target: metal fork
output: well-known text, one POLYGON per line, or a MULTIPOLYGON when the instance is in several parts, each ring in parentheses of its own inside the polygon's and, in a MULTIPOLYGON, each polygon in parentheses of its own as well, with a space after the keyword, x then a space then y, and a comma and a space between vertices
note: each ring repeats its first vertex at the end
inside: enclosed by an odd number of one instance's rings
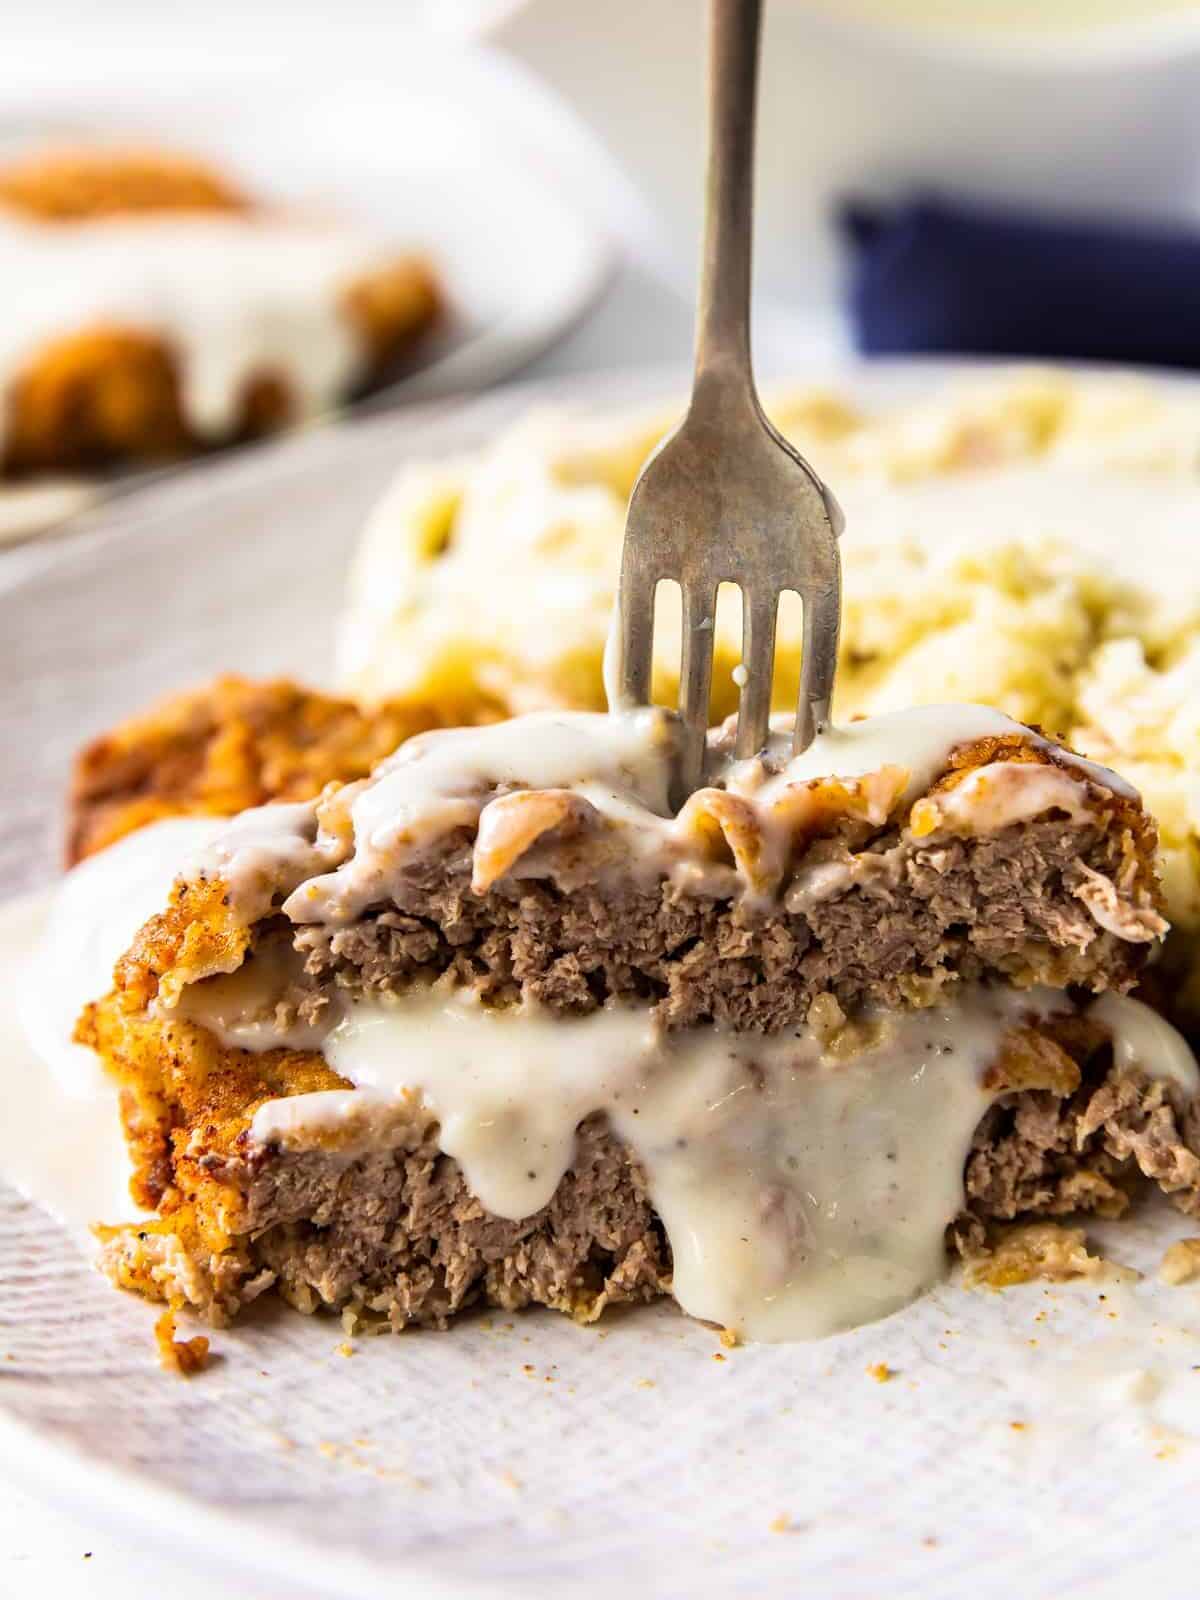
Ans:
POLYGON ((768 737, 778 603, 782 590, 796 590, 803 600, 803 661, 793 749, 803 751, 829 719, 840 622, 840 565, 836 541, 844 521, 836 501, 807 462, 772 427, 762 412, 753 377, 749 336, 755 98, 762 0, 711 0, 709 63, 709 142, 693 391, 686 417, 647 462, 633 490, 627 516, 620 580, 617 672, 622 706, 650 703, 655 590, 662 579, 674 579, 681 587, 683 632, 680 703, 684 727, 681 784, 686 795, 703 782, 717 588, 722 581, 736 582, 742 590, 744 680, 739 698, 736 755, 748 758, 762 749, 768 737))

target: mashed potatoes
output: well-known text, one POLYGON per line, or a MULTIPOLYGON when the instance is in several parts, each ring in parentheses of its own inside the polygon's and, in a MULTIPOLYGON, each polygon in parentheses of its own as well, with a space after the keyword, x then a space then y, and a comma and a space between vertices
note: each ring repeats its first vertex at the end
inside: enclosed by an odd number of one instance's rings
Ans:
MULTIPOLYGON (((960 699, 985 701, 1058 734, 1132 778, 1161 824, 1163 873, 1177 935, 1171 955, 1182 1002, 1200 1015, 1200 404, 1184 390, 1137 380, 1036 371, 992 376, 883 415, 867 415, 828 392, 784 393, 769 407, 776 422, 830 481, 848 513, 843 552, 845 605, 837 715, 960 699)), ((615 425, 541 415, 512 428, 479 456, 403 473, 370 520, 352 578, 341 660, 349 687, 370 699, 409 694, 472 714, 526 710, 543 704, 602 706, 601 658, 613 597, 626 499, 641 462, 670 418, 659 416, 615 425)), ((740 607, 733 591, 722 591, 717 612, 714 715, 736 706, 740 607)), ((663 588, 656 637, 655 696, 673 700, 679 661, 678 599, 663 588)), ((789 595, 781 612, 776 702, 791 706, 798 684, 800 616, 789 595)))

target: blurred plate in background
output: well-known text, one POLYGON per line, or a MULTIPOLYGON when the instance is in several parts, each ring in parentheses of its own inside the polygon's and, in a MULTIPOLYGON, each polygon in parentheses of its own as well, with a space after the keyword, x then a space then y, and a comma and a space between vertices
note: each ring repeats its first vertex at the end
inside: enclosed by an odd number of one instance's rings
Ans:
MULTIPOLYGON (((235 175, 256 195, 345 217, 432 260, 450 304, 447 327, 420 350, 411 368, 351 407, 374 409, 483 388, 518 370, 557 341, 596 300, 613 271, 613 249, 572 198, 569 187, 530 167, 517 143, 489 117, 483 100, 448 67, 419 76, 412 62, 397 72, 388 94, 379 85, 357 84, 353 93, 308 82, 241 85, 140 74, 137 79, 29 88, 0 102, 0 158, 29 149, 66 144, 138 144, 194 152, 235 175)), ((8 519, 0 518, 0 542, 40 531, 54 522, 41 498, 27 518, 8 489, 0 497, 14 501, 8 519)), ((77 504, 62 500, 65 515, 77 504)))

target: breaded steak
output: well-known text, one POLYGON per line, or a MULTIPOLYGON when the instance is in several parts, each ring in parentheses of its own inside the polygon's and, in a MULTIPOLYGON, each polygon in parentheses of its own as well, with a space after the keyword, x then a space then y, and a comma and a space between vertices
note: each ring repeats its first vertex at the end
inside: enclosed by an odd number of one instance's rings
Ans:
MULTIPOLYGON (((85 1012, 78 1032, 119 1080, 138 1200, 158 1210, 153 1222, 104 1229, 104 1263, 116 1282, 222 1321, 269 1288, 302 1310, 335 1309, 357 1322, 440 1324, 470 1304, 546 1304, 579 1316, 669 1291, 681 1272, 661 1203, 670 1159, 628 1116, 631 1089, 650 1121, 655 1082, 684 1097, 712 1071, 733 1084, 708 1107, 802 1092, 920 1058, 916 1079, 964 1072, 981 1099, 959 1157, 960 1199, 936 1225, 958 1249, 977 1247, 990 1220, 1123 1209, 1137 1180, 1150 1177, 1190 1209, 1200 1207, 1199 1121, 1184 1077, 1139 1054, 1135 1025, 1146 1009, 1124 999, 1162 933, 1153 823, 1120 781, 997 714, 905 763, 854 756, 849 775, 829 778, 779 758, 733 764, 714 738, 715 782, 672 813, 660 778, 671 762, 672 720, 647 712, 640 723, 554 715, 418 736, 362 782, 331 788, 310 805, 267 807, 238 818, 201 864, 193 864, 118 966, 114 991, 85 1012), (492 1049, 533 1063, 561 1039, 561 1058, 532 1100, 502 1102, 517 1120, 504 1157, 527 1162, 539 1204, 488 1206, 474 1187, 460 1099, 492 1049), (386 1041, 392 1018, 431 1044, 408 1057, 394 1093, 346 1047, 363 1021, 386 1041), (570 1098, 561 1168, 521 1132, 575 1082, 602 1029, 599 1077, 570 1098), (468 1040, 463 1070, 452 1063, 455 1033, 468 1040), (634 1075, 622 1077, 622 1051, 641 1052, 634 1075)), ((852 751, 895 736, 866 725, 850 731, 852 751)))
POLYGON ((319 308, 313 294, 298 312, 292 256, 282 247, 273 281, 270 260, 261 262, 249 282, 234 259, 219 289, 196 277, 196 243, 220 228, 235 245, 300 226, 303 219, 278 213, 199 161, 151 151, 81 149, 38 154, 0 166, 0 223, 10 279, 20 285, 21 262, 28 262, 25 318, 46 277, 54 278, 62 310, 44 312, 29 338, 3 345, 5 394, 0 421, 0 474, 90 470, 127 462, 167 459, 271 432, 317 405, 328 406, 392 371, 440 316, 443 298, 432 269, 415 255, 377 248, 328 278, 327 305, 319 308), (278 323, 261 364, 232 365, 226 382, 234 387, 210 415, 211 393, 198 405, 191 370, 197 359, 210 366, 230 329, 249 318, 278 323), (330 392, 327 372, 313 394, 297 387, 307 345, 330 336, 329 325, 340 328, 350 350, 336 370, 347 375, 339 393, 330 392))

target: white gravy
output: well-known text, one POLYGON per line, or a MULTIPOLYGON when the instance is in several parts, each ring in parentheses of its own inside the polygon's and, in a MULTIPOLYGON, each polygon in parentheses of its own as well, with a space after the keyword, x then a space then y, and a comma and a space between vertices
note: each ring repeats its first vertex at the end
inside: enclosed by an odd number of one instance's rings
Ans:
POLYGON ((1091 1014, 1111 1031, 1113 1037, 1114 1061, 1119 1072, 1131 1072, 1140 1066, 1157 1077, 1171 1080, 1189 1094, 1195 1093, 1197 1085, 1197 1062, 1193 1051, 1181 1034, 1151 1007, 1131 997, 1105 994, 1094 1001, 1089 1009, 1091 1014))
POLYGON ((5 1075, 5 1115, 0 1121, 0 1171, 25 1194, 46 1208, 87 1245, 91 1222, 137 1216, 128 1191, 130 1165, 120 1125, 116 1088, 89 1050, 72 1042, 71 1035, 81 1008, 111 987, 112 968, 146 918, 164 906, 183 854, 214 836, 223 824, 217 819, 173 819, 146 827, 69 872, 57 889, 0 905, 0 986, 18 1001, 0 1007, 0 1053, 5 1075))
MULTIPOLYGON (((440 1146, 460 1163, 469 1188, 490 1212, 516 1221, 547 1204, 573 1159, 577 1125, 599 1111, 637 1157, 673 1248, 675 1296, 687 1312, 763 1341, 816 1337, 889 1313, 945 1275, 944 1229, 963 1206, 963 1169, 973 1132, 994 1095, 982 1082, 1006 1031, 1023 1017, 1048 1017, 1071 1006, 1062 992, 972 988, 929 1010, 875 1016, 879 1036, 846 1060, 828 1051, 808 1028, 769 1040, 704 1028, 664 1036, 640 1008, 613 1008, 571 1020, 529 1008, 489 1010, 468 992, 440 985, 390 1002, 362 1001, 348 1007, 322 1047, 331 1066, 358 1087, 267 1102, 253 1118, 252 1138, 301 1150, 353 1123, 359 1148, 371 1142, 363 1109, 378 1109, 383 1130, 399 1098, 417 1093, 440 1124, 440 1146)), ((1120 1064, 1171 1077, 1191 1093, 1200 1089, 1200 1073, 1185 1042, 1166 1023, 1138 1003, 1106 996, 1100 1014, 1116 1035, 1120 1064)))
POLYGON ((68 1094, 89 1096, 108 1081, 92 1051, 71 1041, 72 1030, 85 1004, 109 992, 116 960, 127 950, 143 923, 166 907, 171 886, 188 853, 208 844, 228 826, 222 818, 177 818, 164 820, 136 831, 69 871, 47 903, 44 935, 30 953, 19 992, 18 1009, 27 1035, 68 1094))
POLYGON ((352 231, 295 217, 209 213, 111 217, 76 223, 41 223, 0 210, 0 301, 20 311, 0 321, 0 429, 4 417, 3 395, 35 354, 51 340, 106 324, 161 335, 178 359, 182 407, 187 422, 200 437, 220 439, 236 424, 247 380, 264 372, 285 374, 301 414, 315 414, 336 402, 361 377, 368 353, 339 305, 340 290, 395 251, 352 231))
POLYGON ((952 827, 957 833, 986 834, 1011 825, 1027 822, 1054 809, 1078 821, 1087 816, 1086 792, 1076 780, 1057 767, 1034 763, 1001 762, 990 763, 972 770, 955 788, 919 803, 932 825, 952 827))
MULTIPOLYGON (((90 1060, 85 1066, 85 1075, 72 1090, 23 1028, 16 1005, 0 1005, 0 1053, 4 1074, 4 1116, 0 1121, 0 1169, 5 1179, 63 1223, 86 1250, 90 1248, 89 1225, 98 1220, 115 1220, 137 1215, 128 1191, 130 1167, 119 1120, 116 1085, 106 1082, 90 1060)), ((42 893, 0 905, 0 977, 8 994, 18 989, 26 977, 29 951, 43 939, 52 896, 42 893)), ((74 1049, 65 1030, 58 1037, 54 1055, 66 1059, 74 1049)), ((40 1033, 43 1043, 51 1036, 48 1027, 40 1033)))
MULTIPOLYGON (((1083 808, 1086 782, 1135 798, 1137 792, 1110 770, 1061 751, 993 708, 952 704, 900 711, 825 730, 801 756, 788 759, 786 734, 774 732, 769 763, 711 753, 708 782, 675 817, 667 803, 675 761, 677 723, 657 708, 614 713, 540 712, 486 727, 433 731, 410 741, 359 784, 349 786, 321 805, 267 806, 244 814, 190 870, 223 879, 241 913, 250 921, 282 890, 284 912, 295 924, 352 922, 368 904, 388 898, 394 876, 438 838, 459 827, 478 828, 475 856, 477 882, 488 883, 498 874, 479 858, 494 810, 508 806, 512 789, 574 798, 596 833, 621 842, 614 855, 624 876, 640 868, 679 879, 708 860, 699 813, 732 797, 744 802, 738 826, 754 830, 762 861, 785 860, 796 795, 815 780, 832 776, 851 781, 893 771, 907 800, 928 788, 958 745, 990 736, 1016 735, 1055 750, 1078 779, 1055 767, 1055 779, 1033 764, 1005 773, 971 822, 976 832, 1025 820, 1068 796, 1068 810, 1083 808)), ((540 836, 536 826, 503 869, 508 871, 540 836)), ((947 826, 966 810, 961 800, 947 826)))

